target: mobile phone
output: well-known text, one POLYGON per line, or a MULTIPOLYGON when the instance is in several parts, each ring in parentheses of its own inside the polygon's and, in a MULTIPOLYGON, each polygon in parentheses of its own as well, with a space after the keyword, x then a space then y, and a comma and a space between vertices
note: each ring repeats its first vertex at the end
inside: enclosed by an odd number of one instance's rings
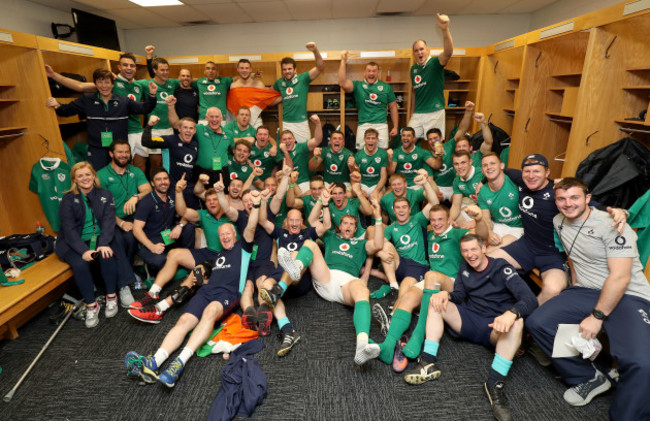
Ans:
POLYGON ((193 269, 193 272, 196 280, 196 284, 197 286, 201 286, 203 283, 203 275, 200 267, 197 267, 193 269))

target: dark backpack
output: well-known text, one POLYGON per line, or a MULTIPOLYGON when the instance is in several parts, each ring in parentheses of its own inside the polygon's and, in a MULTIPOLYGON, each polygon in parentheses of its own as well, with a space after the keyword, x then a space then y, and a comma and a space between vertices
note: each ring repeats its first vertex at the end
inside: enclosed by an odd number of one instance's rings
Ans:
POLYGON ((14 266, 12 260, 18 269, 35 260, 39 261, 43 259, 54 251, 55 242, 55 238, 52 236, 36 233, 22 235, 16 234, 0 239, 0 265, 4 271, 14 266), (21 249, 26 249, 26 255, 17 260, 12 259, 11 255, 21 249))
MULTIPOLYGON (((493 144, 492 151, 498 155, 500 155, 503 149, 510 145, 510 137, 504 130, 493 124, 489 122, 489 127, 491 131, 493 138, 493 144)), ((479 150, 481 145, 483 142, 483 138, 482 131, 480 130, 471 136, 470 142, 472 146, 472 150, 477 151, 479 150)))
MULTIPOLYGON (((80 94, 58 83, 52 79, 48 78, 51 94, 55 98, 72 97, 76 97, 80 94)), ((87 82, 87 79, 82 75, 72 73, 62 72, 61 75, 81 82, 87 82)))

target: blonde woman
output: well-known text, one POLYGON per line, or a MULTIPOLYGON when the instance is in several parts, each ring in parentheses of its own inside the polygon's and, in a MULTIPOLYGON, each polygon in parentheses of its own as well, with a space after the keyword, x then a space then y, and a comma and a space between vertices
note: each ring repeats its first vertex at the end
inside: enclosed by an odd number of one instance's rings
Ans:
POLYGON ((99 262, 106 289, 106 305, 105 314, 107 318, 114 317, 118 310, 116 291, 117 281, 117 267, 110 244, 113 240, 115 223, 115 211, 113 195, 108 191, 100 188, 100 183, 96 173, 91 164, 87 162, 80 162, 73 166, 71 171, 72 187, 63 197, 60 207, 61 228, 56 245, 56 254, 72 267, 76 283, 87 305, 85 324, 89 329, 98 325, 100 307, 95 298, 93 279, 90 269, 90 263, 99 262))

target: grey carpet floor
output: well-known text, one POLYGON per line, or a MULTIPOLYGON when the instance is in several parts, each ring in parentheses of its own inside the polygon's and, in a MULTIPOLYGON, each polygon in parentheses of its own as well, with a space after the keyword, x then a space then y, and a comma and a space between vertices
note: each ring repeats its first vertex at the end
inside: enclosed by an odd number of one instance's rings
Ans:
MULTIPOLYGON (((256 356, 268 379, 268 395, 251 418, 259 420, 393 420, 427 419, 448 420, 493 420, 483 387, 493 356, 492 352, 480 346, 444 337, 439 352, 440 379, 418 386, 410 386, 388 366, 374 360, 359 369, 354 363, 354 331, 351 308, 325 302, 312 291, 303 297, 286 301, 289 317, 302 336, 300 343, 284 358, 276 357, 277 325, 273 327, 272 335, 261 339, 267 347, 256 356)), ((188 364, 178 384, 172 390, 158 384, 144 386, 126 376, 123 361, 125 353, 134 349, 141 353, 152 353, 183 311, 176 307, 168 312, 161 324, 153 325, 136 322, 122 308, 115 318, 107 320, 102 317, 96 329, 86 329, 81 321, 70 320, 9 403, 0 402, 0 420, 206 420, 211 403, 219 390, 224 361, 218 354, 205 358, 194 357, 188 364)), ((529 354, 516 359, 507 382, 507 393, 515 420, 605 421, 613 392, 598 397, 586 408, 569 407, 562 398, 565 387, 552 371, 539 366, 529 354)), ((49 312, 45 311, 20 329, 18 340, 0 342, 0 392, 3 396, 13 386, 55 329, 48 321, 49 312)), ((382 340, 377 324, 373 322, 370 336, 376 340, 382 340)), ((371 291, 380 283, 371 279, 371 291)))

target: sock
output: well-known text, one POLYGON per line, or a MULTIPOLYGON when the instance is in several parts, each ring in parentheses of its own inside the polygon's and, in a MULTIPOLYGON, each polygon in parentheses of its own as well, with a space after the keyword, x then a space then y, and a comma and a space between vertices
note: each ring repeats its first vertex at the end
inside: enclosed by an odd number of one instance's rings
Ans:
POLYGON ((313 253, 309 247, 301 247, 296 257, 296 260, 301 261, 303 264, 303 268, 307 268, 311 263, 313 259, 313 253))
POLYGON ((357 352, 358 352, 367 346, 369 342, 369 337, 368 333, 364 332, 361 332, 357 334, 356 348, 357 352))
POLYGON ((290 333, 294 330, 293 329, 292 325, 289 319, 286 316, 282 318, 277 320, 277 325, 281 332, 286 333, 290 333))
POLYGON ((495 356, 489 374, 487 383, 490 388, 494 386, 497 382, 504 381, 513 363, 512 361, 507 360, 499 355, 495 353, 495 356))
POLYGON ((376 290, 371 293, 370 296, 371 299, 379 299, 383 298, 389 294, 391 290, 390 286, 386 284, 384 284, 381 286, 376 290))
POLYGON ((392 289, 399 290, 399 284, 396 282, 391 282, 390 284, 390 288, 392 289))
POLYGON ((438 342, 430 340, 425 340, 424 345, 424 349, 421 355, 421 359, 428 363, 435 363, 437 360, 437 354, 439 346, 438 342))
POLYGON ((396 309, 391 320, 390 326, 384 342, 380 344, 381 352, 379 356, 379 359, 387 364, 391 364, 393 359, 395 345, 403 333, 409 328, 412 316, 411 313, 401 309, 396 309))
POLYGON ((169 356, 169 355, 167 351, 161 348, 159 348, 156 352, 153 357, 158 368, 159 367, 166 361, 166 360, 169 356))
POLYGON ((149 292, 150 295, 155 298, 158 298, 160 292, 162 288, 159 286, 155 284, 153 284, 150 289, 149 292))
POLYGON ((287 288, 288 288, 287 284, 283 281, 279 281, 281 282, 278 282, 278 286, 282 289, 283 293, 286 292, 287 288))
POLYGON ((354 307, 353 320, 357 337, 362 333, 369 334, 371 320, 371 316, 370 305, 368 301, 362 300, 356 302, 354 307))
POLYGON ((167 300, 160 300, 155 306, 155 307, 160 313, 164 312, 171 307, 167 300))
POLYGON ((406 346, 402 350, 403 354, 409 358, 416 358, 420 353, 425 334, 427 317, 430 297, 437 291, 428 289, 424 289, 420 307, 420 314, 415 328, 411 337, 406 346))
POLYGON ((188 360, 189 360, 194 353, 190 348, 186 347, 184 347, 181 352, 178 358, 183 364, 184 365, 186 365, 188 360))

